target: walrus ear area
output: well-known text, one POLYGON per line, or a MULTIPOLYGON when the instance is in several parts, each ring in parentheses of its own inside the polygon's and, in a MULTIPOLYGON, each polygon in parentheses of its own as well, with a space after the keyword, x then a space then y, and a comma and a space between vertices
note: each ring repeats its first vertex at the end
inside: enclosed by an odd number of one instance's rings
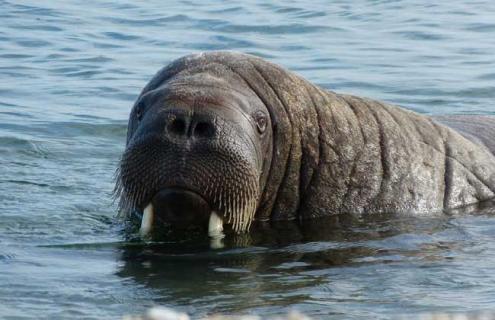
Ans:
POLYGON ((143 101, 142 97, 139 97, 132 109, 129 118, 127 132, 127 144, 131 140, 132 136, 137 128, 137 127, 141 121, 145 113, 146 113, 147 105, 145 101, 143 101))
POLYGON ((138 99, 131 110, 128 122, 127 133, 127 138, 126 143, 128 144, 130 141, 139 123, 140 123, 144 113, 144 107, 139 97, 138 99))
POLYGON ((263 111, 259 110, 253 114, 253 118, 256 124, 258 132, 261 135, 265 132, 267 127, 268 121, 267 116, 263 111))
POLYGON ((140 100, 139 100, 136 105, 134 111, 134 115, 136 119, 138 122, 141 121, 145 110, 144 110, 145 108, 144 103, 140 100))

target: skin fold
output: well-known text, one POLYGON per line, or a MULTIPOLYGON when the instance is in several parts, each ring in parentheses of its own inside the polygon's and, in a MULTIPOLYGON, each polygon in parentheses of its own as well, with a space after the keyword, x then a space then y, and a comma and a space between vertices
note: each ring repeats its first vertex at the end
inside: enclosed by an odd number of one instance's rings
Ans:
POLYGON ((242 220, 250 220, 236 231, 245 231, 252 220, 281 220, 304 219, 346 213, 367 214, 389 212, 425 213, 458 207, 490 199, 495 196, 495 118, 488 116, 447 116, 429 117, 386 103, 350 95, 340 94, 320 88, 288 70, 257 57, 233 52, 210 52, 182 57, 159 71, 142 91, 130 116, 126 151, 122 160, 116 189, 125 210, 142 210, 155 194, 182 175, 180 184, 199 193, 206 202, 223 217, 243 214, 242 220), (202 140, 176 140, 170 135, 159 137, 169 123, 158 118, 174 108, 186 112, 194 123, 194 117, 210 117, 215 134, 202 140), (234 180, 251 181, 247 183, 232 182, 225 192, 225 197, 242 199, 232 206, 239 209, 226 210, 202 190, 234 180), (138 183, 144 174, 151 183, 138 183), (200 184, 201 175, 206 176, 200 184))

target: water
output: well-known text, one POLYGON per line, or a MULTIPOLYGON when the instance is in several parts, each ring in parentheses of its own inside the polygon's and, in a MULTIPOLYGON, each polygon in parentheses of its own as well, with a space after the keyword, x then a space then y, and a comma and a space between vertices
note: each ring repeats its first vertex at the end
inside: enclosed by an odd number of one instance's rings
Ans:
POLYGON ((464 113, 495 114, 495 4, 491 1, 431 3, 427 1, 287 1, 268 4, 262 1, 227 2, 217 1, 64 1, 0 1, 0 234, 0 317, 7 319, 117 319, 127 313, 138 313, 155 304, 170 306, 198 316, 214 312, 280 314, 294 307, 316 317, 339 319, 391 319, 397 314, 482 311, 495 308, 495 221, 493 205, 443 216, 421 217, 381 217, 335 220, 303 227, 287 224, 238 241, 225 250, 213 251, 204 247, 169 244, 146 246, 125 244, 110 197, 114 170, 124 146, 127 115, 140 89, 160 67, 185 54, 206 50, 230 49, 256 54, 282 65, 329 89, 390 101, 427 114, 464 113))

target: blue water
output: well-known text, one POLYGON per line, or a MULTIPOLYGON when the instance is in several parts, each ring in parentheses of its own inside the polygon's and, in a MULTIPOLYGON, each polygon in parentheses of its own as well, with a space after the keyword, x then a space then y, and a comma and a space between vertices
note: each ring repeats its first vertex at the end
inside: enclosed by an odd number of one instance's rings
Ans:
POLYGON ((126 314, 138 313, 158 303, 199 316, 216 312, 279 315, 294 307, 318 318, 345 319, 391 319, 398 315, 444 312, 465 313, 495 309, 495 221, 493 205, 432 217, 379 217, 329 223, 324 230, 288 225, 218 251, 172 244, 160 246, 141 246, 124 243, 121 224, 115 222, 116 209, 112 202, 113 174, 124 145, 127 115, 141 88, 161 66, 187 53, 209 50, 236 50, 255 54, 289 68, 325 88, 385 100, 427 114, 460 113, 495 114, 495 1, 445 1, 435 4, 428 1, 246 1, 235 3, 224 1, 0 1, 0 319, 117 319, 126 314))

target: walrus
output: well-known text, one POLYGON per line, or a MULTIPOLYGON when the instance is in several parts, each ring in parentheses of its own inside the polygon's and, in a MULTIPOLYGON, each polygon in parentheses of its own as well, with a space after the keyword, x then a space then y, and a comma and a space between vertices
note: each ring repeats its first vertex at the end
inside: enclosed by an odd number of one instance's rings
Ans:
POLYGON ((253 221, 300 220, 339 214, 366 214, 396 212, 427 214, 495 198, 495 116, 427 116, 390 104, 324 89, 281 67, 253 55, 231 52, 208 52, 182 57, 160 70, 143 89, 133 107, 129 118, 126 147, 120 162, 115 190, 121 212, 128 217, 135 211, 141 222, 141 232, 146 234, 162 225, 178 228, 201 225, 211 236, 222 233, 225 227, 239 234, 248 231, 253 221))

